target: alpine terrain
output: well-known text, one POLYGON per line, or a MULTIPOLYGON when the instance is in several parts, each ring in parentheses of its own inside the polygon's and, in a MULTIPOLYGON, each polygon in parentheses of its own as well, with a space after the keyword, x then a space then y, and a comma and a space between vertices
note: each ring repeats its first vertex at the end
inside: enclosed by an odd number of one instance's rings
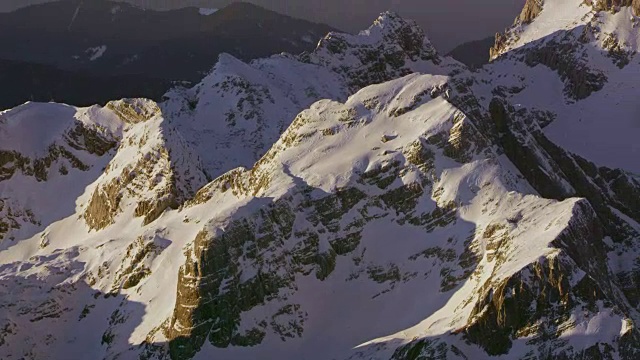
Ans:
POLYGON ((198 86, 171 89, 160 103, 139 98, 114 100, 104 106, 78 107, 53 103, 28 103, 0 113, 0 358, 7 359, 473 359, 640 359, 640 166, 638 85, 640 81, 640 2, 636 0, 529 0, 511 29, 496 37, 491 63, 475 71, 438 53, 415 23, 386 12, 358 36, 329 32, 313 51, 297 55, 280 54, 246 63, 225 53, 198 86))

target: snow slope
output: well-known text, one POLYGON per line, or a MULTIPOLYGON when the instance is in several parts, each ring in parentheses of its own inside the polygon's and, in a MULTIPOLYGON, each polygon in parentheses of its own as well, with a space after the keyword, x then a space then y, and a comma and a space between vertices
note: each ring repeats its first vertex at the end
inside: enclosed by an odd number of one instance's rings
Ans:
MULTIPOLYGON (((187 263, 181 268, 176 307, 168 333, 172 358, 188 358, 204 345, 200 358, 215 356, 248 359, 262 356, 319 359, 348 357, 389 358, 399 345, 423 336, 440 336, 473 325, 474 307, 484 295, 485 284, 506 281, 534 263, 550 261, 567 255, 551 244, 572 228, 572 222, 587 221, 594 216, 588 204, 572 198, 560 203, 540 198, 506 159, 495 153, 469 119, 442 97, 448 78, 412 75, 360 91, 344 104, 323 100, 300 114, 290 128, 254 168, 222 177, 196 196, 195 204, 184 210, 186 217, 195 212, 210 215, 196 218, 205 226, 187 254, 187 263), (236 211, 217 218, 214 210, 204 211, 209 204, 224 205, 235 198, 242 206, 236 211), (224 305, 225 295, 252 307, 238 313, 224 305), (279 288, 261 297, 256 277, 269 277, 260 281, 279 288), (234 254, 229 263, 216 261, 219 252, 234 254), (194 301, 207 296, 220 310, 194 301), (368 346, 382 344, 362 353, 350 349, 368 346), (243 349, 240 344, 257 340, 259 345, 243 349), (249 236, 242 232, 244 222, 248 221, 249 236), (398 116, 397 109, 413 109, 398 116), (203 344, 206 338, 219 349, 203 344), (261 236, 273 241, 264 243, 261 236)), ((586 273, 576 268, 568 277, 577 284, 586 273)), ((464 353, 480 359, 478 347, 466 346, 464 353)), ((624 315, 612 313, 618 324, 618 334, 624 315)), ((530 346, 511 355, 524 356, 530 346)))
POLYGON ((161 106, 199 154, 209 175, 216 177, 238 166, 249 167, 265 153, 301 110, 318 100, 327 98, 344 100, 349 95, 365 86, 390 80, 414 72, 445 74, 461 70, 462 66, 453 59, 440 57, 422 31, 414 22, 405 20, 392 13, 385 13, 380 16, 369 29, 358 35, 331 33, 320 41, 315 51, 297 56, 282 54, 254 61, 247 64, 229 55, 223 54, 209 75, 199 84, 191 89, 174 89, 165 96, 169 99, 161 106))
MULTIPOLYGON (((4 213, 0 223, 0 240, 15 240, 30 236, 41 230, 46 226, 74 213, 76 208, 76 200, 86 186, 92 183, 101 173, 112 155, 123 130, 123 123, 116 115, 107 109, 96 106, 88 108, 75 108, 68 105, 27 103, 16 108, 0 113, 0 132, 2 175, 0 190, 4 213)), ((10 242, 2 241, 0 248, 6 248, 10 242)))
POLYGON ((640 34, 637 17, 631 7, 614 7, 609 11, 596 11, 592 6, 579 1, 546 0, 539 15, 530 24, 518 23, 505 34, 506 40, 499 39, 495 50, 505 54, 500 61, 489 67, 487 77, 498 78, 502 86, 521 89, 518 93, 510 96, 513 103, 525 108, 537 108, 552 112, 556 120, 545 129, 545 134, 555 143, 600 165, 640 173, 640 162, 634 161, 640 154, 640 149, 634 140, 640 136, 637 120, 640 108, 635 100, 639 78, 637 54, 640 34), (561 55, 553 57, 554 52, 561 55))

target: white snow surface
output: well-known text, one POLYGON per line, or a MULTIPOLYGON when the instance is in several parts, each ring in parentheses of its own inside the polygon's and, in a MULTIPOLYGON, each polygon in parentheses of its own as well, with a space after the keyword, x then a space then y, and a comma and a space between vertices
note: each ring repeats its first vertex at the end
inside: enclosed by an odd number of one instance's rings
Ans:
POLYGON ((199 8, 199 14, 205 16, 207 16, 215 14, 219 9, 215 8, 199 8))
POLYGON ((31 157, 39 156, 46 152, 48 146, 61 140, 65 132, 69 130, 77 121, 91 127, 99 127, 114 136, 121 136, 123 125, 122 121, 108 109, 97 106, 85 108, 78 108, 64 104, 50 103, 38 103, 28 102, 15 108, 0 112, 0 141, 3 150, 12 150, 31 157))
MULTIPOLYGON (((640 42, 640 26, 630 7, 622 7, 616 12, 595 12, 592 7, 579 0, 544 0, 541 14, 530 24, 517 24, 508 31, 508 45, 503 51, 508 54, 504 59, 498 60, 484 68, 480 77, 493 79, 491 86, 499 85, 520 87, 524 90, 511 96, 511 102, 522 108, 547 110, 555 114, 555 121, 544 129, 545 134, 556 144, 601 166, 623 169, 636 174, 640 173, 640 161, 635 161, 640 155, 640 147, 636 140, 640 135, 640 106, 636 100, 640 81, 640 74, 637 54, 640 42), (553 41, 560 41, 570 33, 578 37, 590 27, 593 34, 586 44, 582 57, 588 59, 588 69, 604 74, 607 78, 602 89, 581 100, 569 100, 563 93, 564 82, 554 70, 543 65, 531 67, 520 61, 513 62, 508 52, 543 46, 553 41), (624 50, 631 53, 630 63, 622 68, 618 67, 602 46, 611 33, 624 50)), ((477 90, 481 94, 491 90, 477 90)))
POLYGON ((107 51, 107 47, 106 45, 102 45, 100 46, 92 47, 87 49, 85 52, 87 55, 89 59, 89 61, 95 61, 102 57, 106 52, 107 51))
MULTIPOLYGON (((218 63, 203 81, 192 89, 175 89, 166 95, 170 99, 161 105, 166 114, 199 154, 209 175, 215 177, 238 166, 249 167, 269 149, 300 111, 321 99, 345 100, 352 92, 359 90, 352 85, 352 74, 342 72, 367 68, 362 58, 362 49, 373 49, 376 53, 382 49, 398 50, 405 61, 404 67, 411 72, 444 75, 462 67, 458 62, 450 58, 435 56, 436 60, 412 58, 401 47, 402 39, 389 37, 401 28, 417 29, 417 25, 399 18, 395 15, 385 13, 380 16, 368 31, 358 35, 330 33, 306 59, 282 54, 245 63, 228 54, 220 55, 218 63), (348 46, 344 53, 335 54, 328 50, 326 43, 332 38, 339 38, 348 46)), ((421 45, 424 49, 432 49, 431 45, 425 36, 421 45)), ((390 65, 384 71, 394 71, 390 65)))
MULTIPOLYGON (((548 245, 568 225, 576 200, 557 202, 539 198, 504 158, 487 149, 465 165, 441 155, 436 156, 436 188, 443 188, 437 200, 426 196, 419 206, 427 210, 451 201, 460 204, 456 223, 427 234, 418 227, 402 226, 384 217, 365 226, 362 243, 366 244, 365 264, 372 266, 396 265, 404 275, 418 271, 426 274, 393 286, 393 291, 385 294, 388 284, 373 282, 364 276, 354 282, 345 282, 351 273, 359 271, 348 259, 340 259, 333 274, 323 283, 312 277, 300 277, 297 282, 298 288, 289 300, 302 304, 307 315, 304 337, 292 340, 284 347, 279 337, 269 333, 262 345, 251 348, 217 349, 207 345, 199 357, 221 356, 237 359, 249 359, 258 356, 322 359, 344 356, 362 344, 411 340, 415 336, 442 335, 464 324, 471 308, 463 304, 490 275, 497 279, 510 276, 537 259, 555 253, 548 245), (492 223, 507 223, 506 218, 527 211, 517 227, 510 228, 512 259, 500 266, 484 257, 478 267, 486 268, 474 278, 451 291, 434 293, 440 282, 439 263, 429 259, 410 262, 409 257, 429 247, 447 246, 446 239, 453 239, 455 252, 463 252, 462 241, 471 235, 481 241, 482 230, 492 223), (485 208, 487 201, 495 201, 489 213, 485 208)), ((301 181, 316 189, 317 193, 333 193, 335 189, 354 185, 358 174, 394 160, 405 161, 399 150, 425 136, 451 131, 458 110, 440 96, 416 105, 416 109, 398 117, 388 115, 390 109, 412 105, 418 95, 447 83, 447 76, 411 75, 395 81, 366 88, 348 99, 345 104, 329 100, 320 101, 301 114, 291 127, 271 149, 276 155, 256 169, 271 173, 270 186, 253 197, 214 192, 206 203, 181 210, 168 211, 157 221, 145 227, 133 215, 134 199, 123 201, 123 213, 116 218, 116 224, 98 232, 89 231, 83 220, 73 214, 50 225, 41 233, 17 243, 0 254, 0 262, 6 263, 2 275, 7 283, 17 276, 28 281, 19 288, 21 297, 33 301, 29 284, 40 287, 33 276, 49 281, 55 277, 42 269, 68 268, 75 282, 101 269, 106 274, 90 287, 105 292, 109 290, 123 258, 123 248, 140 236, 164 247, 150 264, 151 275, 138 287, 118 292, 127 300, 118 310, 128 315, 108 353, 132 357, 130 344, 139 344, 172 313, 179 266, 184 262, 183 251, 206 222, 222 231, 229 218, 257 210, 262 203, 288 196, 301 181), (358 109, 354 127, 338 119, 345 109, 358 109), (285 139, 295 134, 308 134, 303 141, 290 147, 285 139), (372 97, 380 100, 377 108, 368 111, 363 104, 372 97), (394 139, 383 144, 380 140, 383 135, 392 135, 394 139), (333 128, 335 135, 324 136, 322 129, 333 128), (40 248, 43 236, 48 240, 48 247, 40 248)), ((98 178, 77 200, 81 208, 96 187, 112 178, 123 166, 152 151, 156 144, 169 143, 178 133, 162 128, 163 120, 157 116, 145 122, 126 126, 120 148, 109 164, 109 171, 98 178), (135 140, 154 134, 169 136, 167 140, 150 138, 144 146, 127 146, 127 138, 135 140)), ((50 355, 80 352, 96 357, 104 356, 104 349, 98 346, 92 350, 84 344, 98 341, 86 329, 107 327, 108 316, 118 306, 115 301, 100 302, 73 331, 56 335, 56 347, 45 350, 50 355)), ((276 303, 258 307, 243 315, 243 322, 251 323, 272 313, 278 307, 276 303)), ((38 339, 48 337, 52 327, 40 328, 23 342, 25 352, 38 339)), ((402 177, 393 187, 416 181, 416 169, 402 177)), ((62 318, 77 321, 80 304, 62 318)), ((172 146, 174 157, 189 150, 172 146)), ((381 190, 371 187, 362 189, 373 195, 381 190)), ((84 284, 87 294, 94 292, 84 284)), ((472 127, 468 120, 457 118, 472 127)), ((12 348, 18 354, 20 345, 12 348)))

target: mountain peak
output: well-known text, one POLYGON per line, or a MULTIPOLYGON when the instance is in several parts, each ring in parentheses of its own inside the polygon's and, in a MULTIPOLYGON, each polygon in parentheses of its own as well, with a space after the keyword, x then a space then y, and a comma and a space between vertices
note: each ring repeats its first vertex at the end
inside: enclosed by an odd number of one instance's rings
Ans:
POLYGON ((569 1, 557 0, 527 0, 521 13, 510 28, 503 33, 496 34, 495 44, 491 51, 491 60, 495 59, 514 49, 519 49, 537 43, 541 44, 553 38, 561 42, 557 35, 571 34, 575 41, 584 44, 598 40, 596 46, 608 52, 611 47, 622 48, 625 43, 635 48, 638 17, 640 13, 640 0, 573 0, 569 1), (613 42, 605 39, 611 35, 618 38, 613 42))
POLYGON ((405 20, 393 13, 383 13, 370 28, 361 32, 357 35, 331 32, 320 40, 314 51, 297 55, 281 54, 247 63, 231 55, 222 54, 213 70, 196 86, 189 90, 173 91, 167 95, 172 105, 167 111, 177 113, 176 117, 194 119, 181 121, 183 128, 192 123, 198 124, 198 128, 185 130, 201 150, 201 155, 209 174, 215 177, 238 166, 249 167, 263 155, 300 111, 321 99, 335 99, 343 101, 349 96, 366 86, 381 83, 416 72, 444 75, 461 68, 460 64, 449 58, 439 56, 420 28, 415 22, 405 20), (207 150, 211 142, 216 143, 216 151, 207 150))
POLYGON ((428 73, 439 75, 447 74, 460 64, 449 58, 441 57, 418 24, 414 21, 404 19, 395 12, 385 12, 380 15, 368 29, 362 31, 356 35, 332 32, 320 40, 314 53, 303 55, 303 61, 319 64, 333 68, 350 80, 350 90, 356 91, 364 86, 383 82, 415 72, 428 73), (343 71, 348 68, 352 70, 343 71))
MULTIPOLYGON (((424 48, 428 48, 429 52, 435 52, 435 50, 426 36, 422 28, 414 21, 405 19, 395 12, 389 11, 381 13, 368 29, 361 31, 356 35, 334 32, 329 33, 323 40, 328 40, 336 38, 343 40, 354 46, 363 45, 370 45, 391 40, 392 42, 391 46, 399 45, 405 51, 417 54, 424 48)), ((320 42, 319 49, 324 45, 331 45, 320 42)))
POLYGON ((418 57, 422 51, 427 50, 429 57, 437 56, 437 52, 425 34, 423 30, 415 21, 405 19, 395 12, 388 11, 381 14, 367 30, 361 32, 360 35, 365 35, 374 38, 378 36, 383 38, 387 38, 391 37, 395 38, 398 43, 407 53, 418 57))
POLYGON ((392 11, 385 11, 380 14, 369 28, 368 30, 364 30, 363 32, 369 31, 373 29, 380 29, 387 32, 391 31, 395 31, 398 27, 410 26, 414 28, 414 30, 422 32, 422 29, 414 21, 405 19, 396 12, 392 11))

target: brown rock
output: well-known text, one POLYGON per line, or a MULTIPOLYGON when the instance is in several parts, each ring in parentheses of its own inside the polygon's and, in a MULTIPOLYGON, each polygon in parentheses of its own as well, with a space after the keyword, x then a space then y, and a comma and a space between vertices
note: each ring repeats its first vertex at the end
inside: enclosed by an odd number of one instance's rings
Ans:
POLYGON ((495 43, 493 47, 491 47, 490 52, 490 59, 492 60, 496 58, 501 55, 506 45, 508 39, 507 36, 501 33, 496 33, 495 38, 495 43))
POLYGON ((544 0, 527 0, 523 9, 519 16, 516 20, 516 22, 526 23, 527 24, 534 20, 541 12, 544 4, 544 0))
POLYGON ((600 11, 618 11, 620 7, 631 6, 635 15, 640 17, 640 0, 585 0, 585 4, 586 3, 593 6, 595 10, 600 11))

